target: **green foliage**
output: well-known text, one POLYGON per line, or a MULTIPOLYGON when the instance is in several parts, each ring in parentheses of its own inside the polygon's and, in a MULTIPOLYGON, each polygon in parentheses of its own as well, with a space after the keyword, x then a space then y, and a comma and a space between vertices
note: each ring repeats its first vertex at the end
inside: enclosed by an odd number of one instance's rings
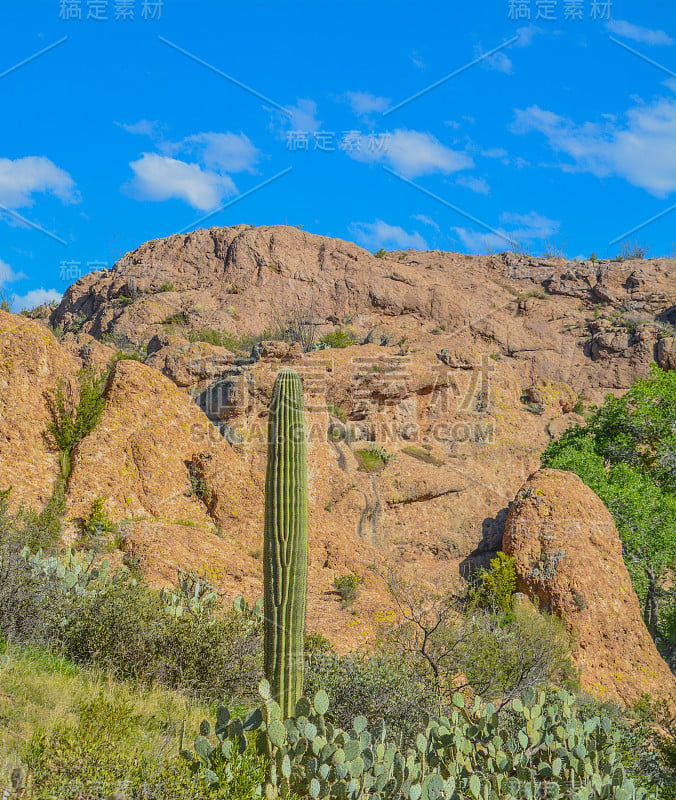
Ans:
MULTIPOLYGON (((528 689, 542 689, 550 682, 563 686, 574 684, 575 678, 570 659, 570 643, 563 624, 557 617, 538 613, 532 608, 517 606, 508 612, 499 607, 477 608, 476 590, 470 590, 468 597, 456 597, 450 594, 430 594, 418 585, 405 582, 390 572, 385 578, 398 614, 384 626, 381 635, 388 652, 403 654, 412 674, 419 676, 440 705, 455 691, 468 688, 477 696, 498 702, 500 708, 528 689)), ((499 576, 497 597, 507 604, 506 596, 510 583, 509 568, 506 564, 497 571, 499 576)), ((492 600, 487 590, 483 597, 479 591, 479 602, 492 600)))
POLYGON ((192 461, 189 466, 188 475, 190 485, 189 496, 196 496, 209 505, 214 497, 213 488, 209 485, 203 476, 199 465, 192 461))
POLYGON ((307 696, 312 696, 322 688, 331 698, 331 711, 329 717, 332 724, 348 730, 354 717, 365 716, 372 724, 379 718, 383 718, 395 737, 408 745, 413 745, 422 713, 433 713, 439 709, 438 697, 424 674, 400 653, 386 652, 368 655, 362 651, 338 655, 321 643, 308 643, 306 668, 304 690, 307 696))
POLYGON ((8 313, 12 313, 13 306, 15 298, 14 295, 9 294, 5 292, 1 287, 0 290, 0 310, 4 311, 8 313))
POLYGON ((268 431, 268 453, 265 494, 264 569, 264 653, 265 673, 272 687, 273 695, 281 706, 285 718, 292 714, 297 700, 303 692, 303 664, 308 554, 308 504, 305 425, 301 379, 292 369, 281 369, 275 381, 269 412, 268 431))
POLYGON ((106 669, 114 676, 148 685, 163 685, 209 700, 251 695, 262 671, 261 622, 252 615, 219 609, 202 582, 198 588, 193 575, 181 573, 176 591, 159 592, 136 580, 123 570, 112 574, 106 562, 96 565, 93 556, 78 558, 70 552, 60 557, 44 557, 41 552, 33 555, 24 547, 16 520, 0 512, 0 637, 55 647, 78 664, 106 669), (167 602, 174 607, 185 604, 188 613, 167 613, 167 602))
POLYGON ((600 715, 609 717, 618 736, 617 749, 628 775, 638 784, 659 791, 659 797, 664 800, 674 800, 676 796, 676 778, 675 719, 662 702, 643 697, 627 708, 622 708, 609 702, 604 703, 590 699, 583 699, 578 706, 577 715, 582 722, 600 715))
POLYGON ((540 403, 534 403, 525 391, 522 394, 520 399, 526 410, 536 415, 541 415, 544 411, 544 406, 540 403))
POLYGON ((73 318, 69 326, 72 333, 77 334, 81 333, 85 323, 87 322, 87 316, 82 312, 78 312, 73 318))
POLYGON ((67 480, 70 470, 70 458, 73 450, 79 442, 92 432, 98 423, 105 404, 103 392, 107 376, 94 369, 84 369, 79 372, 79 390, 76 397, 70 385, 60 380, 57 384, 55 391, 48 398, 51 420, 47 425, 47 431, 56 447, 66 458, 64 476, 67 480))
POLYGON ((385 249, 381 247, 380 249, 374 252, 374 256, 377 258, 381 258, 385 257, 386 253, 385 249))
POLYGON ((394 455, 389 453, 381 446, 373 444, 369 448, 356 450, 354 454, 357 459, 359 466, 359 470, 367 472, 381 472, 394 457, 394 455))
POLYGON ((676 559, 676 371, 663 372, 654 365, 649 378, 637 380, 623 397, 618 398, 608 395, 603 405, 588 416, 586 426, 577 426, 566 431, 558 441, 550 442, 541 460, 544 466, 575 472, 603 501, 613 516, 622 540, 624 557, 636 592, 645 605, 646 623, 654 636, 660 634, 666 643, 676 643, 671 623, 671 610, 674 605, 674 591, 669 587, 669 576, 676 559))
POLYGON ((55 480, 51 497, 39 512, 27 507, 22 507, 17 514, 16 523, 21 531, 22 540, 32 551, 40 548, 51 549, 58 543, 62 532, 62 520, 65 507, 65 487, 66 479, 62 471, 55 480))
POLYGON ((514 559, 500 551, 495 558, 490 561, 490 570, 482 570, 478 578, 476 586, 471 597, 471 605, 476 608, 491 610, 495 609, 507 612, 511 611, 512 597, 516 590, 516 571, 514 559))
POLYGON ((118 533, 118 526, 108 518, 103 508, 105 502, 105 498, 100 497, 93 500, 88 517, 82 521, 80 535, 82 544, 88 548, 99 549, 111 535, 118 533))
POLYGON ((118 349, 116 353, 108 360, 107 369, 109 375, 119 361, 128 360, 136 361, 141 363, 145 360, 147 353, 145 346, 137 349, 127 350, 118 349))
POLYGON ((189 340, 192 342, 202 342, 217 346, 223 347, 235 353, 242 352, 248 352, 257 344, 264 340, 271 338, 271 334, 267 330, 260 334, 245 334, 238 336, 227 331, 220 331, 208 328, 189 332, 189 340))
POLYGON ((54 325, 50 324, 47 325, 48 328, 52 333, 56 339, 60 341, 63 337, 64 333, 64 327, 62 322, 54 325))
POLYGON ((64 652, 77 663, 94 664, 121 679, 178 689, 207 700, 244 695, 251 691, 255 677, 260 674, 260 625, 234 611, 214 613, 205 602, 195 613, 171 614, 166 612, 166 603, 160 593, 135 580, 120 575, 105 590, 86 594, 67 617, 67 624, 62 635, 64 652))
POLYGON ((170 281, 164 281, 159 288, 159 292, 171 292, 175 290, 174 284, 170 281))
POLYGON ((54 798, 90 800, 124 796, 129 800, 171 800, 204 798, 205 790, 194 779, 178 752, 182 741, 191 741, 198 731, 200 718, 209 713, 208 708, 194 703, 179 693, 122 684, 107 674, 81 669, 50 649, 0 644, 0 695, 2 706, 2 759, 0 763, 0 796, 9 800, 50 800, 54 798))
POLYGON ((329 698, 324 690, 317 691, 313 700, 303 697, 297 701, 295 715, 283 719, 282 709, 270 696, 270 685, 264 680, 259 689, 264 702, 242 718, 232 717, 225 706, 219 707, 214 728, 205 720, 195 743, 195 754, 186 754, 194 768, 211 786, 220 786, 222 765, 246 751, 247 743, 269 759, 264 790, 269 799, 294 793, 309 798, 402 798, 406 800, 426 800, 478 798, 563 797, 574 791, 578 797, 603 797, 612 800, 646 799, 649 793, 629 780, 616 750, 617 736, 607 716, 595 716, 581 725, 574 714, 573 697, 562 690, 553 698, 532 692, 512 702, 509 723, 499 717, 493 705, 482 705, 478 699, 469 707, 461 693, 453 694, 453 709, 447 717, 422 714, 414 748, 403 751, 388 736, 382 718, 369 727, 367 718, 358 715, 346 731, 329 722, 329 698))
POLYGON ((340 576, 336 575, 333 582, 335 588, 338 592, 341 598, 341 604, 342 608, 347 608, 353 603, 356 597, 359 586, 364 582, 363 578, 353 573, 340 576))
POLYGON ((632 240, 634 241, 625 241, 620 244, 620 260, 643 259, 647 257, 650 248, 639 243, 637 239, 632 240))
POLYGON ((348 347, 355 344, 356 340, 354 336, 351 332, 344 329, 337 329, 337 330, 324 334, 320 339, 320 344, 327 348, 336 348, 340 349, 348 347))
MULTIPOLYGON (((56 797, 81 797, 93 800, 122 796, 131 800, 168 800, 179 797, 183 800, 200 800, 205 797, 205 787, 195 780, 185 762, 174 752, 164 752, 158 740, 152 750, 147 747, 148 733, 143 730, 144 724, 131 701, 122 697, 109 697, 101 693, 98 697, 78 703, 75 709, 76 722, 63 722, 51 731, 37 729, 25 748, 23 760, 35 791, 29 795, 37 800, 56 797), (144 731, 146 742, 140 739, 144 731)), ((247 793, 231 793, 225 784, 222 791, 207 794, 214 798, 249 798, 247 793)), ((252 777, 258 776, 253 763, 245 762, 252 777)), ((233 766, 241 774, 242 768, 236 760, 233 766)), ((171 729, 168 734, 174 739, 175 734, 171 729)), ((152 737, 159 740, 159 732, 152 737)))
POLYGON ((347 420, 347 416, 344 410, 337 405, 336 404, 328 403, 327 406, 328 413, 333 416, 334 416, 342 422, 345 423, 347 420))

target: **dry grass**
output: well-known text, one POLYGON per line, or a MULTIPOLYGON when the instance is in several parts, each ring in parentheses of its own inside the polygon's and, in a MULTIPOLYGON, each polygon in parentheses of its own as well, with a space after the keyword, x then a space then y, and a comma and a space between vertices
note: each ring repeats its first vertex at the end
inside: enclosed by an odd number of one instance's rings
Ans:
POLYGON ((37 730, 49 734, 58 728, 77 726, 80 719, 80 708, 103 699, 116 708, 133 708, 132 721, 120 746, 131 756, 142 752, 177 751, 182 726, 186 743, 190 744, 197 733, 200 721, 211 713, 207 707, 194 703, 180 693, 157 689, 142 689, 117 682, 104 674, 78 668, 64 658, 46 651, 4 645, 0 649, 0 786, 6 785, 12 769, 22 765, 25 748, 37 730))

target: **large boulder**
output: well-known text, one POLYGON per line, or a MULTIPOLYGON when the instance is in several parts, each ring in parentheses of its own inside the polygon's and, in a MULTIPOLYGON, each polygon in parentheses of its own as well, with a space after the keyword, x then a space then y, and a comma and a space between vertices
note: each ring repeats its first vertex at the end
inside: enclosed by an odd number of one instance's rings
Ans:
POLYGON ((600 698, 629 703, 644 695, 676 697, 676 679, 660 656, 644 624, 636 595, 622 557, 622 545, 613 519, 598 496, 573 473, 544 468, 532 474, 517 494, 508 512, 503 543, 503 551, 515 559, 519 589, 537 601, 540 607, 560 616, 573 636, 574 658, 579 668, 582 686, 600 698))

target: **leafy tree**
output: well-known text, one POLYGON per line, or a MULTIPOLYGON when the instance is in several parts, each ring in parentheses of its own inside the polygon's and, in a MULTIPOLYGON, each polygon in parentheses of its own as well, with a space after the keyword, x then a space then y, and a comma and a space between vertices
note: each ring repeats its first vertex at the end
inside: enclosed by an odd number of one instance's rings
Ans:
POLYGON ((676 640, 676 619, 671 612, 676 596, 674 589, 669 586, 676 561, 676 371, 663 372, 655 364, 649 378, 637 380, 623 397, 607 396, 602 406, 593 410, 584 426, 579 425, 565 432, 559 440, 551 442, 543 455, 543 466, 575 472, 603 501, 614 518, 623 544, 623 554, 635 589, 644 606, 644 620, 653 637, 660 635, 667 641, 676 640))
POLYGON ((76 397, 71 384, 59 381, 53 394, 48 397, 50 412, 52 419, 47 425, 47 431, 57 449, 61 452, 63 458, 62 473, 67 480, 69 474, 72 452, 78 443, 94 430, 101 416, 105 403, 103 392, 107 378, 107 374, 94 369, 82 369, 79 374, 79 391, 76 397))

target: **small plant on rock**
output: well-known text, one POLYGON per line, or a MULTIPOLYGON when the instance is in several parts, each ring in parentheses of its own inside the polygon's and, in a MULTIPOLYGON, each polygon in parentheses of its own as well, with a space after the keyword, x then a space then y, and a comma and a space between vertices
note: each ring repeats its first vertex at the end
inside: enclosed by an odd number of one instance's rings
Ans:
POLYGON ((350 573, 342 576, 334 575, 334 586, 341 598, 341 607, 344 609, 349 607, 355 601, 359 587, 364 582, 364 578, 354 573, 350 573))

